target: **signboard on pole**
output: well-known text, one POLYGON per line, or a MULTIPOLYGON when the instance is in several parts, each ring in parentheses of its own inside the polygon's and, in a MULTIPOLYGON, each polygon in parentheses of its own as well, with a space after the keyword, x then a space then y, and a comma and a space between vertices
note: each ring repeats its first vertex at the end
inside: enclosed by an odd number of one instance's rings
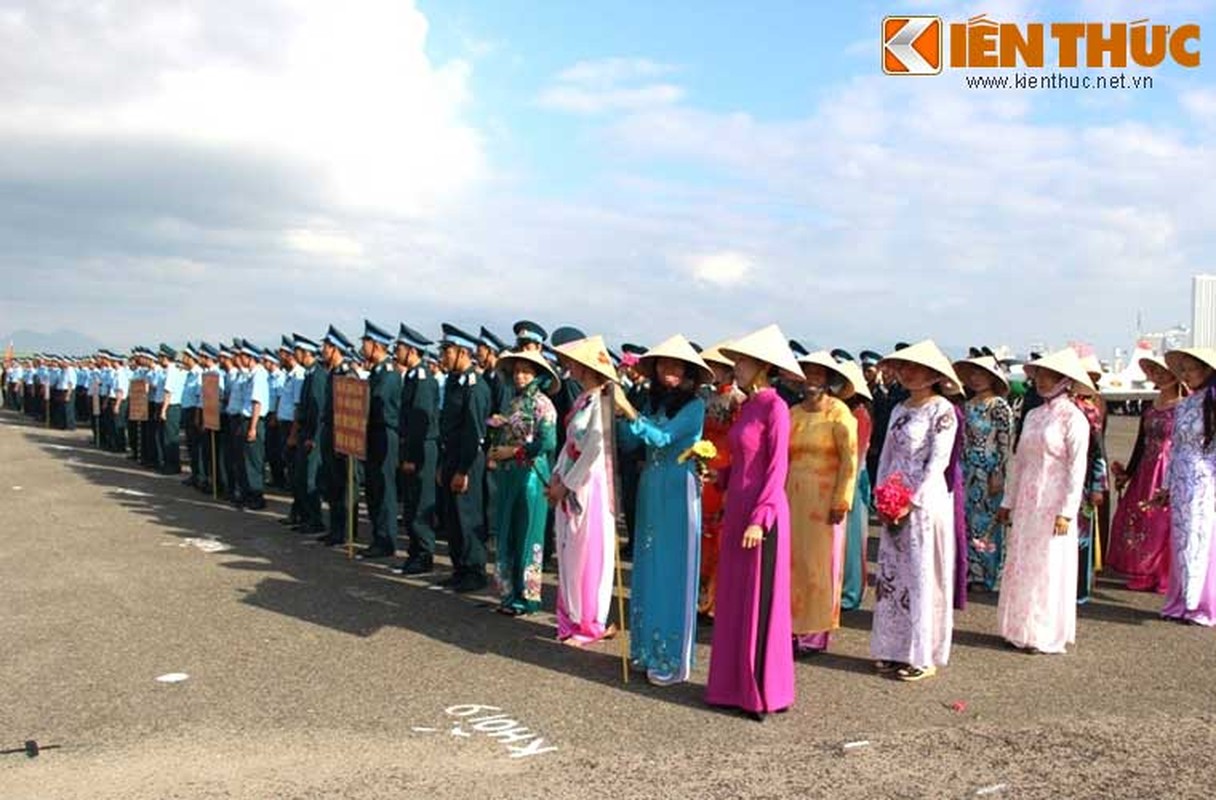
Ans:
POLYGON ((349 456, 359 460, 365 460, 367 441, 366 433, 370 402, 370 388, 368 382, 353 376, 337 376, 333 382, 334 404, 334 448, 336 453, 349 456))
POLYGON ((98 377, 93 377, 90 384, 89 393, 91 400, 91 410, 92 416, 96 417, 101 415, 100 381, 98 377))
POLYGON ((145 422, 149 420, 148 397, 148 382, 143 379, 130 380, 128 391, 128 420, 134 422, 145 422))
POLYGON ((201 391, 202 403, 203 429, 207 431, 219 431, 221 426, 219 373, 209 373, 202 374, 202 387, 201 391))

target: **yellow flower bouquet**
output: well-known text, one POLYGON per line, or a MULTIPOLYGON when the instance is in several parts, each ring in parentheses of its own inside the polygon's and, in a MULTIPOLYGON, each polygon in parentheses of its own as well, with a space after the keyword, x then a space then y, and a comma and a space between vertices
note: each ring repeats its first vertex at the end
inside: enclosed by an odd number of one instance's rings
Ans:
POLYGON ((694 467, 696 472, 701 479, 705 479, 709 471, 709 465, 718 455, 717 447, 712 442, 704 439, 697 442, 678 456, 677 463, 684 464, 690 460, 694 460, 694 467))

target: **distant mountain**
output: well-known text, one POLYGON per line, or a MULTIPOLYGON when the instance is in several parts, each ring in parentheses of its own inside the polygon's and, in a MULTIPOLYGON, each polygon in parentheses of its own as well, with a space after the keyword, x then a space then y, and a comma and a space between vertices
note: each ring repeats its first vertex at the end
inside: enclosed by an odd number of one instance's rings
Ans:
POLYGON ((68 355, 80 355, 92 353, 102 346, 98 341, 80 332, 69 330, 59 330, 49 333, 45 333, 26 330, 19 330, 0 338, 0 351, 4 350, 11 342, 16 353, 21 354, 44 352, 68 355))

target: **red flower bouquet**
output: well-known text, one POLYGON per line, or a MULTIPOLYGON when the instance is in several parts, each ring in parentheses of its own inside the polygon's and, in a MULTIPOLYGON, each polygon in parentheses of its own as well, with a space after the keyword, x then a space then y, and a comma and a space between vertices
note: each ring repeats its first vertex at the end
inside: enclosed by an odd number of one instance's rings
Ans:
POLYGON ((874 491, 875 505, 881 519, 889 527, 898 527, 894 521, 906 515, 912 506, 913 490, 905 482, 901 473, 896 472, 888 476, 874 491))

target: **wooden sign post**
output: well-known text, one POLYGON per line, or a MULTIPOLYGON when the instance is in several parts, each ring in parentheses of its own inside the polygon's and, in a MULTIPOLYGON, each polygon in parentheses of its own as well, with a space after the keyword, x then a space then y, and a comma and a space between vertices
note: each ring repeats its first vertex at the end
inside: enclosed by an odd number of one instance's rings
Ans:
POLYGON ((367 382, 353 376, 337 376, 333 382, 334 408, 334 447, 336 453, 347 456, 348 467, 347 484, 347 507, 348 513, 346 543, 348 559, 352 559, 354 554, 355 522, 357 518, 355 486, 355 460, 366 460, 366 434, 370 403, 370 388, 367 382))
MULTIPOLYGON (((134 379, 129 382, 128 393, 128 420, 132 422, 148 422, 148 381, 143 379, 134 379)), ((136 458, 142 460, 143 456, 142 449, 145 443, 141 442, 140 431, 138 424, 134 429, 136 440, 136 458)))
POLYGON ((211 464, 210 479, 213 490, 213 499, 218 499, 218 486, 216 436, 221 427, 220 394, 220 389, 219 385, 220 377, 218 373, 207 372, 202 375, 202 383, 201 388, 203 429, 210 433, 210 444, 211 464))
POLYGON ((51 388, 49 383, 44 383, 42 386, 43 400, 45 412, 45 425, 49 428, 51 424, 51 388))

